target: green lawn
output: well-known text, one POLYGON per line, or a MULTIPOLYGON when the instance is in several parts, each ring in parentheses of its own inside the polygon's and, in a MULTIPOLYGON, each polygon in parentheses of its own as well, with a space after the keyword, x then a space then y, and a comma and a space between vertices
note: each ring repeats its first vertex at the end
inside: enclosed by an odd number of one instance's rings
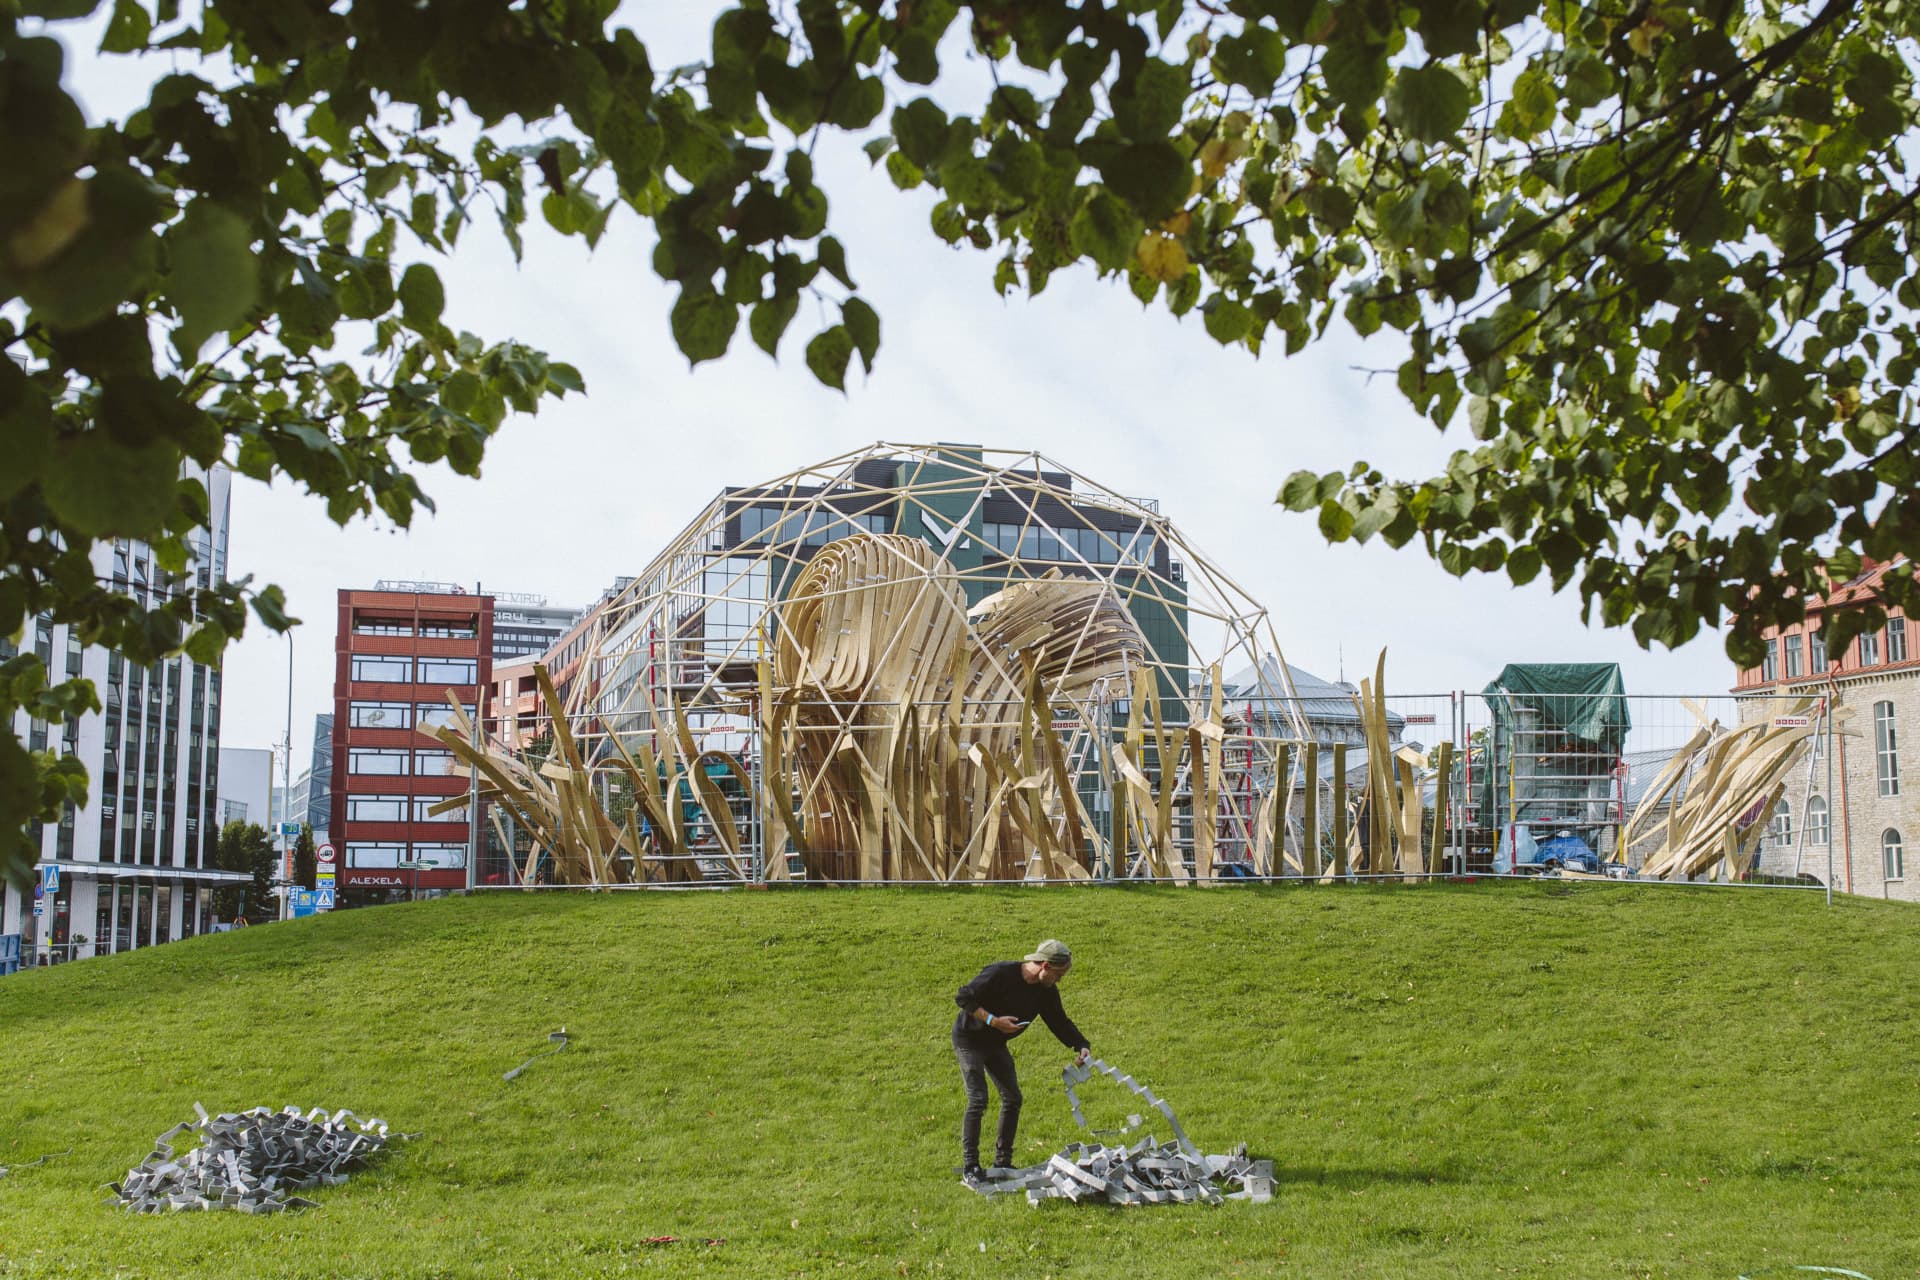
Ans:
MULTIPOLYGON (((473 898, 347 912, 0 979, 0 1165, 72 1148, 72 1154, 0 1179, 0 1276, 566 1277, 629 1274, 1107 1277, 1269 1275, 1421 1277, 1789 1275, 1792 1264, 1849 1267, 1877 1280, 1920 1276, 1920 920, 1913 907, 1785 892, 1484 883, 1433 887, 754 892, 473 898), (960 1086, 947 1038, 952 991, 980 965, 1059 935, 1078 958, 1061 991, 1097 1053, 1154 1087, 1205 1151, 1246 1143, 1278 1166, 1273 1203, 1120 1208, 977 1198, 956 1182, 960 1086), (210 1108, 342 1106, 424 1134, 299 1215, 132 1217, 106 1204, 105 1190, 198 1100, 210 1108), (509 1083, 500 1078, 564 1026, 575 1042, 509 1083)), ((1037 1159, 1078 1136, 1057 1077, 1068 1055, 1038 1027, 1016 1047, 1027 1095, 1022 1157, 1037 1159)), ((1099 1080, 1081 1090, 1094 1125, 1115 1124, 1138 1100, 1099 1080)))

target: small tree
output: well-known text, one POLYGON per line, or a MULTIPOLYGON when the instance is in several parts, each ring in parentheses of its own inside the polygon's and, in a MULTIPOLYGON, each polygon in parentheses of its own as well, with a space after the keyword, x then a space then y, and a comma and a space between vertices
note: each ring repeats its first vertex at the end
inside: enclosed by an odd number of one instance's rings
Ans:
POLYGON ((303 824, 294 851, 294 862, 293 879, 298 886, 310 891, 316 889, 316 850, 311 827, 303 824))
POLYGON ((248 886, 224 886, 215 892, 215 913, 223 917, 245 916, 250 922, 258 923, 272 920, 271 891, 276 859, 268 833, 260 825, 237 821, 228 823, 222 830, 215 851, 215 863, 221 870, 248 872, 252 878, 248 886))

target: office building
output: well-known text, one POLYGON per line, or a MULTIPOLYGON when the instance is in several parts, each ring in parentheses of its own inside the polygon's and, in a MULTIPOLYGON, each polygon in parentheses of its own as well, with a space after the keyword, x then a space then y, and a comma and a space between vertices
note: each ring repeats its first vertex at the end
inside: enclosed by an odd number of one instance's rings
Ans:
POLYGON ((339 591, 332 735, 332 775, 328 832, 337 853, 342 904, 350 905, 360 890, 395 890, 415 894, 465 887, 472 826, 467 808, 435 813, 434 806, 466 793, 469 780, 454 773, 454 756, 418 729, 456 723, 447 695, 454 694, 469 715, 479 714, 482 693, 492 678, 494 603, 492 597, 465 593, 458 588, 397 591, 385 582, 374 589, 339 591))
MULTIPOLYGON (((19 712, 13 728, 26 747, 70 751, 88 768, 91 792, 86 806, 67 805, 57 822, 33 824, 28 833, 39 846, 42 864, 58 868, 59 887, 34 916, 32 895, 0 886, 0 934, 21 933, 27 958, 56 961, 121 951, 198 934, 213 925, 212 889, 247 877, 215 868, 213 858, 219 830, 221 672, 180 655, 141 667, 104 648, 85 646, 73 627, 42 616, 29 620, 23 637, 57 682, 78 675, 94 682, 103 712, 51 725, 19 712)), ((205 472, 189 463, 184 473, 206 486, 211 524, 190 537, 191 559, 181 575, 163 570, 146 544, 123 539, 100 542, 94 549, 94 571, 100 580, 149 608, 180 592, 226 580, 230 476, 222 466, 205 472)), ((0 639, 0 660, 13 655, 14 643, 0 639)))

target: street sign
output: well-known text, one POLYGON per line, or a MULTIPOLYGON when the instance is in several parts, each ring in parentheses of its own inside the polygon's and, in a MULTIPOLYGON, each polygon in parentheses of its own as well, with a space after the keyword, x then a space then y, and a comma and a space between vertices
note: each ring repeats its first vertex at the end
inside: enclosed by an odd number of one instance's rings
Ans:
POLYGON ((315 873, 316 885, 320 883, 332 883, 335 879, 335 870, 330 866, 322 866, 317 868, 315 873))
POLYGON ((43 918, 45 914, 45 909, 43 901, 35 900, 32 910, 32 915, 36 918, 43 918))
POLYGON ((332 910, 335 905, 335 891, 331 882, 322 882, 313 895, 315 910, 332 910))
POLYGON ((330 843, 322 843, 316 850, 316 862, 322 866, 326 866, 335 862, 335 849, 330 843))
POLYGON ((35 885, 33 892, 33 897, 36 903, 40 901, 45 896, 46 892, 44 885, 35 885))
POLYGON ((281 836, 296 838, 301 834, 302 824, 295 822, 283 822, 280 826, 280 832, 281 836))
POLYGON ((42 867, 42 885, 48 894, 57 894, 60 884, 60 868, 54 864, 48 864, 42 867))
POLYGON ((312 916, 316 910, 317 891, 301 890, 295 890, 292 897, 291 914, 294 919, 312 916))

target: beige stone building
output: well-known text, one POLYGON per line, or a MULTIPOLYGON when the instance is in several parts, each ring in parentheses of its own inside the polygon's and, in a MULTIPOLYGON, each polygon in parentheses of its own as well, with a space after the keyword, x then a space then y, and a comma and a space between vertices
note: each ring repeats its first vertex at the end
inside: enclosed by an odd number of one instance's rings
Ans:
POLYGON ((1740 699, 1742 720, 1765 714, 1774 696, 1813 695, 1831 699, 1842 731, 1834 737, 1830 762, 1821 737, 1796 768, 1781 806, 1776 810, 1762 855, 1761 870, 1776 874, 1812 874, 1825 882, 1831 854, 1833 888, 1849 893, 1920 902, 1920 746, 1920 630, 1895 609, 1881 629, 1859 636, 1840 659, 1829 663, 1818 634, 1828 607, 1880 598, 1882 578, 1899 561, 1871 565, 1826 598, 1811 601, 1803 625, 1766 632, 1767 654, 1761 666, 1740 672, 1733 693, 1740 699))

